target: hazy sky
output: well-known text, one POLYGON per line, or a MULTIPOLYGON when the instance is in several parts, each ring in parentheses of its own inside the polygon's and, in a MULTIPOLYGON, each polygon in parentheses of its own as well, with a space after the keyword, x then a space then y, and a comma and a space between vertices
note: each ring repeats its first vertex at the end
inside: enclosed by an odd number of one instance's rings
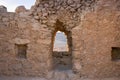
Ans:
POLYGON ((28 9, 30 9, 32 5, 34 5, 36 0, 0 0, 0 5, 3 5, 8 8, 6 9, 10 12, 14 12, 17 6, 23 5, 28 9))

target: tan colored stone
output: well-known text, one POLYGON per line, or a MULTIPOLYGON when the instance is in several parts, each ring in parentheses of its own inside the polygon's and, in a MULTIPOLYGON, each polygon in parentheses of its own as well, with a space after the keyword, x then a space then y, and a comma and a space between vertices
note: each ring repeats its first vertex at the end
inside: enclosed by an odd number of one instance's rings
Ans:
POLYGON ((7 12, 7 8, 4 6, 0 5, 0 12, 7 12))
MULTIPOLYGON (((120 58, 116 58, 116 60, 113 60, 113 49, 115 48, 120 49, 120 13, 119 6, 120 0, 36 0, 35 4, 30 10, 26 10, 24 6, 20 6, 16 8, 16 12, 7 12, 7 10, 4 6, 0 6, 0 75, 15 76, 37 76, 46 78, 46 77, 50 80, 85 80, 98 80, 102 80, 103 77, 105 77, 109 80, 110 77, 118 77, 120 76, 120 58), (57 52, 54 55, 53 49, 54 39, 57 31, 62 31, 67 35, 69 51, 65 54, 67 52, 57 52), (21 46, 16 49, 16 44, 28 44, 26 49, 26 45, 21 46), (22 56, 28 56, 24 59, 18 57, 20 52, 22 56), (67 68, 64 66, 69 66, 66 70, 56 69, 61 67, 67 68), (56 68, 56 62, 58 67, 56 68), (95 79, 99 77, 101 79, 95 79)), ((117 80, 116 78, 112 80, 117 80)), ((119 57, 119 53, 118 55, 117 57, 119 57)))
POLYGON ((31 42, 27 39, 15 38, 14 40, 15 44, 27 44, 31 42))
POLYGON ((16 8, 15 12, 18 13, 22 12, 26 12, 26 8, 24 6, 20 6, 16 8))

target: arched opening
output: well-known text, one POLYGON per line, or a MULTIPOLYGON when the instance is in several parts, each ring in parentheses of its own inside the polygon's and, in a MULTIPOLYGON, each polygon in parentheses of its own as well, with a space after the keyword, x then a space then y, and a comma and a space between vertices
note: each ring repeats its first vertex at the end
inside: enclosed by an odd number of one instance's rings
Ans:
POLYGON ((58 21, 56 24, 57 27, 56 28, 52 35, 53 35, 52 40, 52 59, 53 69, 56 70, 60 71, 71 70, 72 68, 72 42, 71 31, 67 31, 64 26, 63 26, 61 22, 58 21))
POLYGON ((54 45, 53 51, 56 52, 68 52, 69 50, 67 41, 67 37, 64 32, 58 31, 57 30, 55 37, 54 43, 53 47, 54 45))

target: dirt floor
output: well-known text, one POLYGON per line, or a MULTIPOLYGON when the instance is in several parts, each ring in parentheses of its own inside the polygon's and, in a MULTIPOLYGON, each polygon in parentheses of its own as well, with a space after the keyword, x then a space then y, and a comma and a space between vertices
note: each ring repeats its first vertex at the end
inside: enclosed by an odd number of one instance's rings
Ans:
MULTIPOLYGON (((40 77, 5 77, 5 76, 0 77, 0 80, 49 80, 50 79, 40 78, 40 77)), ((83 79, 81 78, 81 79, 77 79, 77 80, 120 80, 120 78, 104 78, 104 79, 83 79)), ((58 79, 58 80, 62 80, 62 79, 58 79)), ((69 80, 69 79, 65 79, 65 80, 69 80)), ((51 78, 50 80, 52 80, 51 78)), ((54 80, 54 79, 53 80, 54 80)))

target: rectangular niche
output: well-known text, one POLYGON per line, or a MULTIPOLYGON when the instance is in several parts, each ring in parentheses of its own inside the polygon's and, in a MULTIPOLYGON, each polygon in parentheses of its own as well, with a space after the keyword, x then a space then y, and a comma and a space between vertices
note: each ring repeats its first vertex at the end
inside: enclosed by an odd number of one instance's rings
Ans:
POLYGON ((15 44, 16 48, 16 53, 18 58, 25 59, 27 58, 27 44, 15 44))
POLYGON ((112 56, 111 54, 112 60, 116 61, 119 60, 120 60, 120 47, 112 47, 112 56))

